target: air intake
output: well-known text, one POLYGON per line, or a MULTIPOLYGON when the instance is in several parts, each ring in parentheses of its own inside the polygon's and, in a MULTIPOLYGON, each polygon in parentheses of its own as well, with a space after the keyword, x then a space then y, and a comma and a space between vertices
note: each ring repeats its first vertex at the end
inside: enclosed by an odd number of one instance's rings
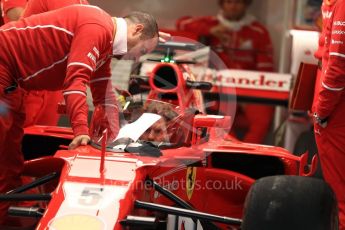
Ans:
POLYGON ((155 87, 159 89, 166 90, 171 90, 176 88, 178 84, 178 77, 176 72, 174 68, 170 65, 163 65, 155 71, 153 82, 155 87))

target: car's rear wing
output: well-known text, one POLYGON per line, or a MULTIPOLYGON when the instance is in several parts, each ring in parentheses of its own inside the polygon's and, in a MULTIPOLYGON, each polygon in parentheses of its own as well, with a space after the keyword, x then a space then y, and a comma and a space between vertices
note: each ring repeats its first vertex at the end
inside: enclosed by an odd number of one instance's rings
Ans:
MULTIPOLYGON (((233 98, 242 102, 246 102, 268 104, 287 106, 289 100, 292 82, 292 75, 288 74, 273 73, 256 71, 233 70, 227 69, 218 71, 200 66, 191 66, 192 71, 195 75, 197 81, 211 82, 213 85, 212 89, 204 94, 204 95, 210 99, 213 97, 220 98, 226 98, 226 100, 233 98), (223 94, 237 97, 221 97, 215 94, 223 94)), ((157 63, 151 62, 144 62, 141 67, 140 75, 149 75, 157 63)))

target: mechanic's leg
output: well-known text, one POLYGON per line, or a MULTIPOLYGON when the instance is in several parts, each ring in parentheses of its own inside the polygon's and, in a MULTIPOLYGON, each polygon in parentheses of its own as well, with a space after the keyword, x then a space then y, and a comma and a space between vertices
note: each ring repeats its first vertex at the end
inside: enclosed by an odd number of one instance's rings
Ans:
MULTIPOLYGON (((345 169, 344 171, 345 163, 345 125, 343 124, 332 122, 335 120, 330 120, 329 125, 324 129, 323 129, 317 125, 315 127, 315 132, 316 140, 318 148, 320 160, 324 178, 330 185, 335 193, 337 198, 339 210, 339 222, 341 230, 345 230, 345 169)), ((338 113, 338 118, 340 117, 341 113, 338 113)), ((333 117, 329 119, 335 119, 333 117)))
POLYGON ((245 113, 249 123, 249 128, 243 140, 245 142, 262 144, 271 126, 274 114, 274 107, 272 106, 250 104, 245 107, 245 113))
MULTIPOLYGON (((23 93, 20 88, 7 95, 0 93, 0 98, 7 106, 7 113, 0 116, 0 160, 1 164, 0 171, 0 193, 5 193, 21 184, 21 180, 20 175, 23 168, 23 156, 21 152, 21 143, 23 135, 23 127, 25 116, 22 100, 23 100, 23 93)), ((9 203, 0 202, 0 223, 5 222, 7 217, 7 211, 9 203)))

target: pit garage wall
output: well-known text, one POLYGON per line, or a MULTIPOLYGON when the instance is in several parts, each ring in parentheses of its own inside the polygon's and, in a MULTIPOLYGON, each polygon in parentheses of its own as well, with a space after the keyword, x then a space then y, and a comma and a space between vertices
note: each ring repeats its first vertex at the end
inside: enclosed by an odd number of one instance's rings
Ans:
MULTIPOLYGON (((160 27, 170 28, 174 28, 175 22, 177 18, 188 15, 194 16, 215 15, 218 11, 218 0, 174 0, 170 1, 164 0, 88 0, 91 4, 96 5, 104 9, 110 14, 114 16, 124 16, 129 12, 135 10, 143 10, 152 13, 158 20, 160 27)), ((289 14, 289 9, 286 8, 286 2, 292 2, 292 0, 254 0, 250 10, 250 12, 254 15, 263 23, 267 26, 271 34, 274 45, 275 53, 275 60, 276 70, 279 71, 279 62, 281 51, 282 41, 282 37, 284 34, 284 15, 289 14)))

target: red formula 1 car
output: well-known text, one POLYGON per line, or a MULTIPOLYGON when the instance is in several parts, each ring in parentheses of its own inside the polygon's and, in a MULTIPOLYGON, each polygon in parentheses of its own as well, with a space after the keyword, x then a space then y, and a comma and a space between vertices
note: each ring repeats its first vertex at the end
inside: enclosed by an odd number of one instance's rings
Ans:
MULTIPOLYGON (((36 178, 31 182, 0 197, 1 201, 32 201, 31 207, 11 206, 8 213, 20 219, 31 217, 37 220, 32 228, 40 230, 47 229, 61 230, 66 229, 221 229, 336 229, 337 219, 336 203, 332 192, 328 186, 321 181, 309 177, 315 170, 316 158, 310 166, 307 162, 308 155, 297 157, 280 148, 242 143, 235 139, 224 135, 230 124, 230 117, 208 115, 204 113, 200 90, 206 90, 213 86, 208 83, 194 81, 191 73, 187 66, 167 59, 165 63, 158 63, 148 78, 131 78, 131 92, 143 88, 149 89, 147 96, 131 96, 125 101, 121 115, 121 130, 115 138, 109 135, 110 131, 100 126, 108 116, 102 107, 96 107, 90 127, 92 138, 90 145, 71 150, 66 147, 73 137, 70 129, 55 127, 32 127, 27 129, 23 142, 23 150, 26 160, 23 178, 36 178)), ((171 48, 176 48, 176 44, 170 44, 171 48)))

